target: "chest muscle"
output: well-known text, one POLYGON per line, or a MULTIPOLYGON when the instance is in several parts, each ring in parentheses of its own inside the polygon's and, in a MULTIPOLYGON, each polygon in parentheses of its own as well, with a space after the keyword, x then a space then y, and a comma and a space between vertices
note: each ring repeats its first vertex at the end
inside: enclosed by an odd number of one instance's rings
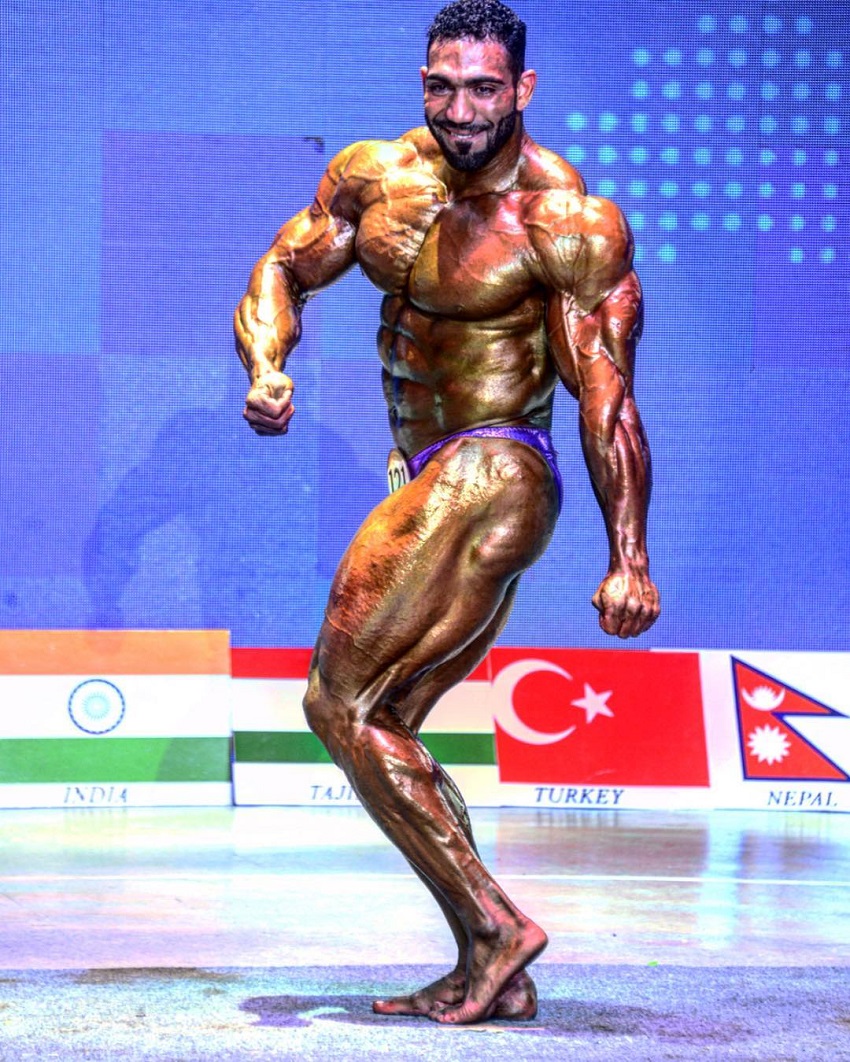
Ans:
POLYGON ((527 269, 528 240, 510 197, 494 195, 446 203, 439 182, 407 181, 403 187, 386 186, 381 197, 367 207, 361 217, 357 241, 358 257, 365 272, 377 286, 390 293, 403 295, 422 311, 456 319, 480 320, 508 312, 527 296, 534 286, 527 269))

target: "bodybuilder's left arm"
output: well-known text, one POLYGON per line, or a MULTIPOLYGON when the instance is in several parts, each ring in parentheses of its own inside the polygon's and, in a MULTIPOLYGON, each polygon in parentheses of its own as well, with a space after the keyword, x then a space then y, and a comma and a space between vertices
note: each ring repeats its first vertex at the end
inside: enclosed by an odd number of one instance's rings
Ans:
POLYGON ((607 529, 610 557, 608 572, 593 598, 604 631, 624 638, 642 633, 654 623, 659 613, 659 594, 650 577, 646 541, 646 522, 651 486, 650 453, 633 393, 634 354, 642 323, 642 298, 639 280, 631 268, 631 239, 618 211, 608 233, 598 230, 583 238, 581 251, 576 255, 570 293, 556 291, 548 301, 547 322, 551 353, 562 380, 579 402, 581 441, 586 462, 607 529))

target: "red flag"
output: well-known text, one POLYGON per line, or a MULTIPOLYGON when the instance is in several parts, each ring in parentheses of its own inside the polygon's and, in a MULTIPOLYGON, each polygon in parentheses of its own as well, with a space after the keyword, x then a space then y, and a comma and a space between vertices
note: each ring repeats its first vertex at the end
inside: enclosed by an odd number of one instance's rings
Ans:
POLYGON ((491 651, 497 753, 500 781, 539 784, 709 786, 698 654, 619 650, 537 649, 498 648, 491 651))
POLYGON ((745 779, 776 779, 800 781, 849 781, 850 777, 801 734, 793 725, 794 716, 830 716, 844 718, 841 714, 772 677, 732 657, 743 772, 745 779))

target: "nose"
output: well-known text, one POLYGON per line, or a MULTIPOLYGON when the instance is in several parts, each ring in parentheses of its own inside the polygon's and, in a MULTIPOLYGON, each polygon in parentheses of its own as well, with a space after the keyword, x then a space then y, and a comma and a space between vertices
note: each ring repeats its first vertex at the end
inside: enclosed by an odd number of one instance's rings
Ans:
POLYGON ((459 89, 453 93, 445 110, 445 116, 449 121, 459 125, 471 124, 474 119, 475 113, 470 96, 465 89, 459 89))

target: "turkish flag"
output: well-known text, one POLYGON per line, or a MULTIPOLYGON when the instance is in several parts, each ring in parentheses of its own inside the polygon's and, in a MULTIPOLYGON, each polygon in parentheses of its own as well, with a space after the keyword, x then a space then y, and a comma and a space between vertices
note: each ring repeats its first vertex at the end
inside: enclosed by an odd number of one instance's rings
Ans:
POLYGON ((732 657, 743 771, 745 779, 776 779, 800 781, 849 781, 850 777, 807 740, 793 725, 794 716, 828 716, 844 718, 841 714, 772 677, 732 657))
POLYGON ((490 654, 499 777, 504 782, 541 784, 560 783, 602 786, 624 785, 708 787, 709 781, 698 653, 615 650, 495 648, 490 654))

